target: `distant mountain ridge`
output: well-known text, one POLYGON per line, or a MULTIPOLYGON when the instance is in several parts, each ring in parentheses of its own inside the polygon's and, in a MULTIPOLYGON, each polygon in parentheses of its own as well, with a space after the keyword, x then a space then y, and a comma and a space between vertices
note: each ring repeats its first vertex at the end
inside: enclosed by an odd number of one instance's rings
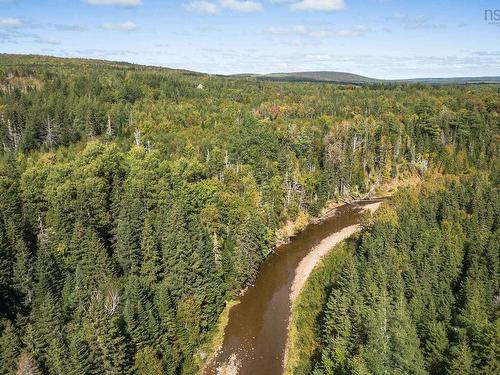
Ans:
POLYGON ((386 84, 409 83, 438 84, 463 84, 486 83, 500 83, 500 76, 466 77, 432 78, 419 78, 405 79, 389 80, 372 78, 347 72, 325 71, 310 71, 306 72, 279 73, 261 74, 243 74, 231 75, 234 77, 252 79, 263 81, 278 81, 301 82, 316 82, 329 83, 352 84, 386 84))
MULTIPOLYGON (((314 83, 330 83, 359 85, 374 84, 432 84, 436 85, 457 84, 500 84, 500 76, 464 77, 436 78, 419 78, 392 80, 378 79, 347 72, 327 71, 306 71, 304 72, 278 73, 262 74, 247 73, 230 75, 214 74, 218 76, 259 81, 307 82, 314 83)), ((41 55, 25 54, 14 54, 0 53, 0 67, 12 66, 33 68, 40 65, 51 66, 56 67, 62 65, 71 66, 76 69, 81 69, 85 66, 99 66, 103 68, 133 70, 167 71, 180 74, 202 76, 210 74, 183 69, 163 67, 159 66, 135 64, 127 62, 85 58, 65 58, 41 55)))
POLYGON ((275 81, 286 81, 309 82, 320 82, 343 83, 363 84, 372 83, 378 83, 383 81, 376 79, 367 77, 351 73, 331 71, 310 71, 306 72, 280 73, 274 73, 261 75, 257 74, 237 75, 241 77, 254 78, 258 80, 275 81))

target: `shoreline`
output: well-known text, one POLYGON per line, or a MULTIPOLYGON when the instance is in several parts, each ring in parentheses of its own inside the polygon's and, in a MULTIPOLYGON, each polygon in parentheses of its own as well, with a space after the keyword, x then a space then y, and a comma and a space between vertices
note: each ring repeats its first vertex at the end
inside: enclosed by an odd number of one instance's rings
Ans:
MULTIPOLYGON (((371 198, 337 202, 333 201, 326 206, 317 217, 306 217, 293 222, 288 222, 276 232, 288 230, 286 238, 278 238, 268 256, 277 249, 283 245, 289 243, 300 233, 310 225, 317 225, 333 216, 338 208, 346 205, 355 204, 356 202, 373 200, 382 198, 377 196, 371 198)), ((210 348, 205 347, 206 353, 206 359, 200 367, 198 374, 204 374, 207 367, 211 361, 217 354, 221 347, 223 342, 225 329, 231 308, 239 303, 239 298, 244 294, 248 287, 247 285, 235 295, 235 298, 227 303, 221 315, 223 317, 219 324, 217 329, 209 344, 210 348)), ((310 253, 303 258, 296 269, 296 275, 298 269, 304 260, 319 246, 326 240, 339 234, 339 232, 336 232, 324 239, 310 251, 310 253)), ((345 229, 356 227, 354 231, 342 239, 337 241, 337 243, 350 236, 358 230, 358 224, 342 229, 340 232, 347 230, 345 229)), ((303 281, 294 298, 299 294, 309 275, 316 264, 313 266, 303 281)), ((285 348, 285 355, 283 360, 286 364, 286 355, 288 351, 288 340, 289 334, 287 334, 287 340, 285 348)), ((365 206, 365 210, 368 210, 370 206, 375 205, 379 206, 383 201, 379 201, 365 206)), ((288 332, 290 328, 291 314, 290 313, 288 328, 288 332)), ((296 281, 294 278, 291 289, 293 288, 296 281)), ((322 256, 315 262, 319 262, 323 256, 322 256)), ((290 312, 292 307, 290 303, 290 312)))
POLYGON ((368 202, 386 198, 391 196, 391 194, 384 194, 380 195, 376 195, 366 198, 354 198, 350 200, 330 201, 321 211, 318 216, 310 217, 312 216, 300 216, 294 221, 287 221, 283 226, 276 230, 276 236, 277 238, 272 248, 273 249, 270 253, 282 246, 289 243, 299 234, 303 231, 310 225, 315 225, 319 224, 335 215, 337 209, 345 205, 352 205, 361 202, 368 202))
MULTIPOLYGON (((303 287, 309 276, 317 264, 321 261, 323 257, 327 255, 336 245, 361 229, 360 224, 356 224, 344 228, 339 231, 334 233, 323 239, 320 243, 310 250, 308 254, 301 260, 295 272, 295 276, 290 291, 290 302, 293 303, 303 287)), ((382 201, 378 201, 367 205, 362 208, 364 212, 368 211, 373 212, 382 204, 382 201)))
MULTIPOLYGON (((349 202, 330 202, 320 213, 317 217, 303 216, 294 221, 289 221, 276 230, 277 238, 271 250, 266 258, 277 249, 283 245, 290 243, 295 237, 310 225, 318 224, 332 216, 339 207, 356 202, 356 199, 349 202), (280 232, 282 236, 280 237, 280 232)), ((226 306, 221 314, 217 327, 212 336, 201 348, 205 355, 204 359, 197 357, 202 361, 198 371, 198 375, 204 374, 207 367, 218 353, 223 343, 225 330, 231 309, 239 303, 239 299, 245 292, 250 285, 247 285, 235 294, 233 299, 226 302, 226 306)))
POLYGON ((239 299, 233 299, 227 302, 218 320, 217 327, 214 331, 210 339, 203 345, 197 349, 197 359, 202 362, 199 365, 198 374, 204 374, 208 365, 215 357, 218 353, 221 348, 222 343, 224 338, 225 328, 228 322, 230 310, 239 303, 239 299), (200 355, 201 351, 204 355, 200 355))
MULTIPOLYGON (((292 323, 292 313, 294 304, 312 272, 322 260, 326 256, 334 249, 334 247, 354 234, 361 230, 360 224, 355 224, 344 228, 332 234, 325 238, 308 253, 300 262, 295 271, 295 276, 291 286, 289 298, 290 302, 290 313, 287 331, 287 340, 285 346, 285 350, 283 358, 283 371, 285 372, 288 359, 288 355, 290 344, 290 331, 292 323)), ((375 212, 384 201, 377 201, 363 207, 363 211, 375 212)))

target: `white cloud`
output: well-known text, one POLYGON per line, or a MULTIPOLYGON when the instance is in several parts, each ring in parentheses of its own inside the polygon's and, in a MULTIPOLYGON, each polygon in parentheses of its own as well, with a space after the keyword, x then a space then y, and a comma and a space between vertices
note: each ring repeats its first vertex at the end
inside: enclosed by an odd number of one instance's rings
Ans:
POLYGON ((345 9, 345 5, 344 0, 301 0, 303 1, 296 2, 290 5, 290 10, 301 11, 339 11, 345 9))
POLYGON ((95 49, 84 49, 80 50, 76 50, 72 52, 67 52, 65 53, 71 56, 102 58, 107 58, 119 56, 137 55, 138 53, 135 51, 129 50, 95 49))
POLYGON ((194 0, 187 3, 184 7, 188 11, 205 14, 215 14, 219 13, 222 9, 226 9, 239 12, 255 12, 262 11, 264 6, 259 2, 248 0, 219 0, 217 3, 212 1, 202 0, 194 0))
POLYGON ((38 37, 33 40, 35 43, 40 44, 55 45, 59 45, 60 43, 61 42, 57 40, 52 38, 48 38, 38 37))
POLYGON ((299 34, 307 34, 308 32, 308 30, 306 26, 302 25, 297 25, 291 30, 299 34))
POLYGON ((287 43, 289 46, 294 47, 310 47, 312 44, 310 40, 302 39, 296 39, 287 43))
POLYGON ((112 23, 107 23, 100 26, 104 29, 108 30, 125 31, 133 31, 137 29, 137 25, 133 22, 131 21, 127 21, 123 23, 116 23, 118 24, 112 23))
POLYGON ((47 23, 46 26, 55 30, 60 31, 83 31, 87 30, 87 26, 79 24, 67 24, 51 23, 47 23))
POLYGON ((0 18, 0 27, 19 27, 23 26, 23 24, 21 20, 16 18, 0 18))
POLYGON ((214 3, 208 1, 202 0, 198 1, 192 1, 188 3, 185 7, 186 10, 193 12, 205 14, 215 14, 219 12, 219 7, 214 3))
POLYGON ((312 39, 321 39, 333 37, 356 37, 361 36, 370 31, 369 27, 362 25, 356 25, 348 28, 342 29, 336 31, 327 29, 312 29, 303 25, 298 25, 291 27, 275 27, 277 26, 270 27, 264 30, 265 33, 277 35, 293 35, 302 37, 302 40, 296 40, 289 44, 294 46, 298 46, 311 43, 312 39))
POLYGON ((311 37, 318 38, 324 38, 330 36, 331 36, 332 33, 328 31, 324 30, 319 30, 321 31, 312 31, 307 34, 311 37))
POLYGON ((261 3, 253 1, 247 0, 220 0, 219 2, 221 7, 224 8, 240 12, 255 12, 262 11, 263 7, 261 3))
POLYGON ((286 27, 270 27, 265 30, 267 33, 274 34, 298 34, 305 35, 309 33, 309 31, 307 27, 303 25, 297 25, 295 26, 290 28, 286 27))
POLYGON ((448 26, 444 24, 437 24, 432 22, 431 18, 424 16, 411 16, 403 14, 397 13, 392 16, 388 17, 387 16, 387 20, 396 22, 402 25, 404 28, 412 30, 437 29, 444 29, 448 26))
POLYGON ((332 60, 332 57, 328 54, 308 54, 303 56, 305 60, 309 61, 318 62, 328 61, 332 60))
POLYGON ((313 38, 325 38, 333 35, 332 31, 324 30, 311 30, 307 27, 303 25, 297 25, 291 28, 281 27, 270 27, 265 30, 266 33, 279 35, 292 34, 310 37, 313 38))
POLYGON ((139 6, 143 4, 143 0, 84 0, 84 2, 90 5, 103 6, 113 6, 132 7, 139 6))
POLYGON ((364 34, 370 30, 365 26, 361 25, 357 25, 350 28, 340 30, 335 33, 337 36, 342 37, 355 37, 360 36, 364 34))
POLYGON ((286 34, 290 33, 290 29, 281 27, 277 27, 271 26, 273 27, 270 27, 265 30, 267 33, 274 34, 286 34))
POLYGON ((500 57, 500 51, 473 51, 472 53, 471 51, 471 55, 482 56, 495 56, 500 57))

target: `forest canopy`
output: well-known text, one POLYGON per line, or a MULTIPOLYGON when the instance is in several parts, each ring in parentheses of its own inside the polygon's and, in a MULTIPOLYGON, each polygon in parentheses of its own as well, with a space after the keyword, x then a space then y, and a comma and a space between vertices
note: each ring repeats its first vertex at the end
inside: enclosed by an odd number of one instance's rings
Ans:
POLYGON ((330 255, 324 269, 317 271, 295 313, 295 321, 311 314, 316 316, 313 326, 306 329, 318 334, 313 338, 300 338, 317 344, 311 356, 297 360, 291 373, 334 374, 495 374, 499 371, 499 330, 500 255, 498 218, 500 201, 496 184, 484 173, 460 178, 450 177, 400 192, 388 202, 371 218, 366 221, 361 235, 330 255), (313 311, 316 304, 321 306, 320 311, 313 311))
MULTIPOLYGON (((0 374, 14 374, 19 367, 34 374, 193 374, 205 356, 198 348, 208 340, 227 301, 255 278, 258 267, 274 246, 276 229, 303 213, 316 216, 330 200, 367 196, 383 183, 430 174, 469 174, 479 170, 496 176, 497 167, 500 88, 496 85, 439 86, 419 85, 365 86, 263 82, 109 62, 1 55, 0 64, 0 374)), ((439 284, 440 297, 428 306, 438 271, 430 269, 428 284, 413 301, 420 307, 403 306, 402 323, 416 341, 423 329, 437 335, 458 326, 451 343, 436 349, 436 358, 427 359, 429 366, 446 366, 448 358, 467 351, 475 361, 476 350, 460 338, 475 337, 474 328, 451 321, 455 316, 475 320, 477 316, 449 310, 466 306, 467 296, 459 295, 464 304, 452 304, 462 280, 480 281, 491 286, 476 297, 482 302, 498 291, 491 263, 483 264, 485 251, 498 256, 495 235, 497 197, 491 182, 455 186, 452 195, 442 192, 417 204, 415 214, 408 217, 414 227, 424 226, 429 232, 427 241, 444 241, 445 235, 460 233, 456 259, 441 259, 453 265, 446 285, 439 284), (409 325, 409 313, 413 320, 425 315, 435 323, 446 317, 446 325, 432 328, 409 325), (433 206, 447 199, 456 210, 443 213, 433 206), (479 241, 476 250, 464 251, 462 242, 479 241), (461 266, 468 256, 479 265, 461 266), (468 216, 489 219, 484 225, 468 216), (443 354, 442 348, 453 348, 455 354, 443 354), (480 233, 470 232, 474 225, 482 227, 480 233)), ((382 222, 380 235, 396 252, 396 229, 382 222)), ((478 305, 484 326, 491 331, 491 312, 478 305)), ((406 265, 414 261, 406 249, 401 255, 406 265)), ((325 330, 325 360, 329 358, 328 335, 325 330)), ((422 352, 414 351, 412 355, 423 364, 422 352)), ((392 285, 403 294, 404 282, 392 285)), ((384 250, 374 245, 372 257, 384 250)), ((316 371, 326 371, 327 365, 320 363, 316 371)))

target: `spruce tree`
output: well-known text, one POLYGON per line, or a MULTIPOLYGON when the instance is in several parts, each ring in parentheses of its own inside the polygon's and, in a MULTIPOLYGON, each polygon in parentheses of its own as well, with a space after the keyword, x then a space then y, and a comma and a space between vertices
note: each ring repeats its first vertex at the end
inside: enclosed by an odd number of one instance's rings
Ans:
POLYGON ((93 355, 87 343, 81 336, 81 333, 77 332, 78 333, 73 334, 70 340, 69 347, 68 362, 67 360, 68 368, 68 375, 80 375, 95 374, 95 367, 93 355))
POLYGON ((474 364, 473 361, 473 357, 469 347, 466 341, 462 338, 457 344, 452 346, 450 350, 450 357, 448 363, 447 370, 447 374, 454 375, 468 375, 473 373, 474 364))
POLYGON ((13 325, 8 321, 2 329, 2 334, 0 337, 0 374, 11 375, 15 374, 17 361, 20 351, 19 339, 15 329, 13 325))
POLYGON ((160 245, 159 247, 158 236, 155 229, 155 216, 152 214, 148 214, 145 219, 144 226, 141 237, 141 243, 142 261, 140 274, 142 279, 148 287, 153 287, 160 279, 162 269, 161 268, 160 245))

